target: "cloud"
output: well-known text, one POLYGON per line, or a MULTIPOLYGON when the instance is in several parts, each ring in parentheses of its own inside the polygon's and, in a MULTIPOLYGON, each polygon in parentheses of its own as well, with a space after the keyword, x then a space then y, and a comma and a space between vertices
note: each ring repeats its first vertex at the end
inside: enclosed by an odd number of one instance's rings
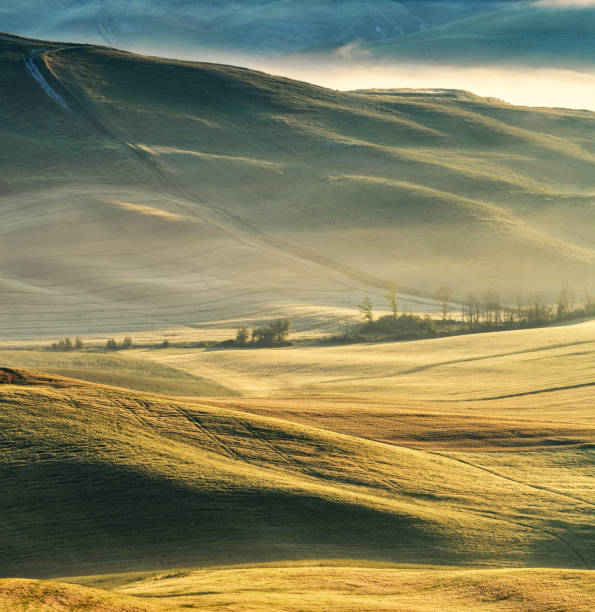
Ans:
POLYGON ((595 0, 538 0, 534 3, 539 6, 551 8, 595 8, 595 0))
POLYGON ((411 88, 416 89, 457 89, 470 91, 481 96, 499 98, 516 105, 570 108, 595 110, 593 94, 595 90, 595 71, 578 71, 566 69, 485 65, 469 66, 444 65, 438 66, 397 63, 378 63, 364 60, 357 62, 342 62, 334 60, 311 62, 290 61, 286 59, 261 59, 251 63, 252 68, 339 90, 411 88))

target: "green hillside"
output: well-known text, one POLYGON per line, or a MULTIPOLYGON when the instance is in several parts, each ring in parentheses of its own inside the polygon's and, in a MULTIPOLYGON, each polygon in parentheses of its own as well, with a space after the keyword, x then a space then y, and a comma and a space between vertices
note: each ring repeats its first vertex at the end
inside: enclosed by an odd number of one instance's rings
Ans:
POLYGON ((0 202, 2 266, 0 284, 5 306, 0 315, 0 328, 17 337, 160 328, 226 319, 231 327, 240 316, 266 317, 316 305, 356 304, 362 293, 397 277, 404 290, 432 293, 439 284, 452 284, 459 295, 493 286, 503 292, 542 291, 551 296, 564 283, 581 285, 592 278, 594 267, 595 114, 589 112, 518 108, 463 92, 382 91, 342 93, 235 67, 161 60, 97 47, 40 42, 5 35, 0 37, 2 92, 0 114, 11 119, 0 126, 4 148, 0 202))
POLYGON ((528 485, 496 473, 444 454, 388 445, 225 408, 104 387, 3 368, 0 401, 2 447, 0 477, 4 501, 0 523, 0 576, 59 576, 230 563, 321 558, 346 558, 396 562, 492 566, 589 567, 593 558, 592 500, 571 493, 587 484, 588 472, 575 466, 586 466, 587 448, 574 448, 575 457, 556 490, 528 485))

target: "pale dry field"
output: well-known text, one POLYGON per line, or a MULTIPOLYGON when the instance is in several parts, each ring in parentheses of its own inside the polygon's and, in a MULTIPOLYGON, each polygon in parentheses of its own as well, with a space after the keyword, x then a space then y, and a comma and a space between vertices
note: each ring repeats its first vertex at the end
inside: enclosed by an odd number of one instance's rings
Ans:
POLYGON ((331 395, 396 398, 411 400, 454 401, 483 400, 592 385, 595 381, 595 320, 537 329, 508 331, 407 342, 393 342, 336 346, 300 346, 277 349, 171 349, 164 351, 134 351, 134 355, 210 379, 252 397, 273 397, 313 395, 331 395))

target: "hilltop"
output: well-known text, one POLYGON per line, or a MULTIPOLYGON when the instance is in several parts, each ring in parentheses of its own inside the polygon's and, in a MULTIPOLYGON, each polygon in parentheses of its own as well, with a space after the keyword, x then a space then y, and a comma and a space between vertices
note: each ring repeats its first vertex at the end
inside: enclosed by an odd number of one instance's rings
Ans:
POLYGON ((0 42, 3 89, 0 112, 11 119, 0 128, 5 150, 0 200, 3 264, 0 286, 5 302, 0 321, 6 332, 19 338, 53 334, 162 328, 239 317, 308 312, 319 325, 324 307, 356 304, 363 292, 379 288, 394 277, 408 290, 431 294, 439 284, 450 283, 459 293, 492 285, 509 293, 519 288, 553 292, 566 282, 581 284, 592 277, 595 254, 592 232, 595 152, 595 113, 521 108, 463 93, 447 91, 343 93, 235 67, 149 58, 103 47, 44 42, 3 35, 0 42))

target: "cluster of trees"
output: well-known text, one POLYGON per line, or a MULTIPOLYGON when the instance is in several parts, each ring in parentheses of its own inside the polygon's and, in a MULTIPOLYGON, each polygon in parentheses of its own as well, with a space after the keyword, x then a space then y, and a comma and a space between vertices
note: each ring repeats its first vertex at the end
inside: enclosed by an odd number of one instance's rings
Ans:
POLYGON ((133 344, 133 339, 130 337, 125 337, 119 345, 116 340, 112 338, 108 339, 105 346, 105 350, 110 351, 124 350, 132 348, 133 344))
POLYGON ((584 308, 576 308, 576 294, 572 288, 564 287, 560 290, 554 304, 548 304, 542 295, 534 293, 525 297, 520 293, 516 295, 512 303, 504 303, 496 290, 487 290, 480 295, 470 294, 463 300, 460 306, 461 317, 457 320, 449 319, 449 313, 455 310, 453 303, 453 289, 447 286, 439 287, 433 296, 440 308, 442 326, 428 315, 423 317, 398 313, 398 303, 397 283, 391 280, 384 295, 391 314, 374 319, 372 300, 366 296, 358 306, 364 323, 358 330, 362 334, 378 333, 386 335, 403 336, 408 334, 413 337, 423 332, 431 334, 436 332, 436 325, 443 328, 447 325, 451 328, 458 326, 471 331, 500 328, 510 328, 539 325, 595 313, 595 289, 591 286, 583 287, 584 308))
POLYGON ((257 327, 250 331, 246 326, 238 329, 235 339, 235 343, 240 346, 258 345, 259 346, 277 346, 287 344, 289 335, 291 328, 291 319, 277 319, 263 326, 257 327))
POLYGON ((59 352, 78 351, 84 349, 84 344, 82 340, 78 336, 73 340, 68 337, 64 338, 57 342, 52 344, 50 348, 52 351, 59 352))
POLYGON ((362 317, 365 322, 357 331, 359 335, 365 335, 376 334, 384 336, 403 338, 412 338, 424 336, 431 331, 432 322, 429 316, 423 317, 411 314, 399 314, 399 306, 398 285, 396 281, 389 281, 384 296, 391 314, 383 315, 376 319, 373 312, 373 305, 370 297, 365 297, 358 306, 362 317))
MULTIPOLYGON (((85 347, 83 340, 77 336, 74 340, 68 337, 65 338, 51 345, 50 349, 57 352, 80 351, 85 347)), ((133 341, 131 337, 125 337, 121 343, 118 343, 115 339, 111 338, 107 341, 104 348, 108 351, 114 351, 131 348, 133 345, 133 341)))
MULTIPOLYGON (((385 292, 385 297, 392 313, 393 318, 398 318, 398 306, 399 302, 398 297, 398 285, 396 281, 390 281, 385 292)), ((362 316, 368 323, 372 323, 374 320, 372 300, 366 296, 358 306, 362 316)))
POLYGON ((470 293, 462 303, 462 317, 469 330, 476 330, 483 327, 498 327, 531 326, 566 320, 595 313, 595 295, 589 287, 584 286, 584 305, 581 309, 577 307, 577 296, 575 290, 569 287, 563 287, 558 293, 554 303, 548 303, 541 293, 533 293, 526 296, 520 293, 515 296, 513 304, 503 304, 498 293, 494 291, 486 291, 480 297, 470 293))

